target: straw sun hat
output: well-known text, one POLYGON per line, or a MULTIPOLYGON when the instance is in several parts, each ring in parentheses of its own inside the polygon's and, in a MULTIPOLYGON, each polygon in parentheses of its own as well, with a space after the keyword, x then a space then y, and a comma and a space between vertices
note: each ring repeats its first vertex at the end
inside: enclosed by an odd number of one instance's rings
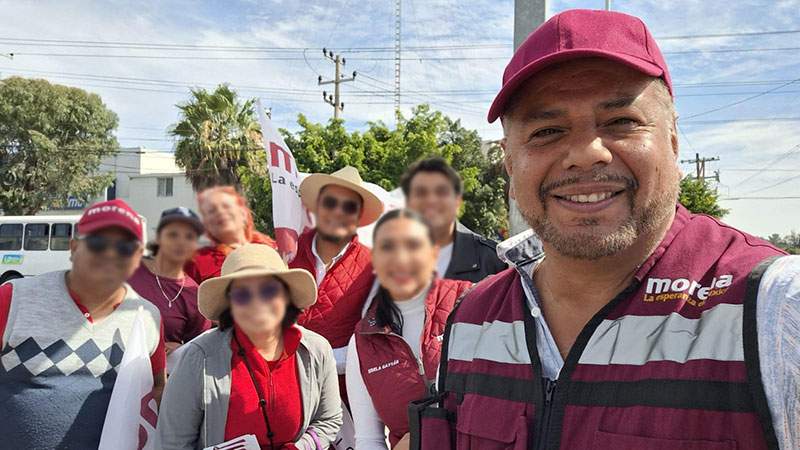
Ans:
POLYGON ((260 244, 246 244, 231 252, 226 258, 221 269, 221 276, 204 281, 198 288, 198 304, 200 312, 209 320, 218 320, 221 313, 229 308, 229 302, 225 295, 226 289, 234 279, 263 276, 273 276, 281 279, 289 288, 290 301, 301 310, 310 306, 316 302, 317 292, 316 284, 310 273, 303 269, 289 269, 278 253, 269 246, 260 244))
POLYGON ((317 201, 320 192, 326 185, 337 185, 354 191, 360 195, 363 200, 363 211, 359 222, 359 226, 365 226, 370 224, 377 220, 383 212, 384 207, 382 201, 374 194, 365 187, 357 169, 351 166, 346 166, 341 169, 330 174, 315 173, 308 176, 300 183, 300 189, 301 198, 305 207, 310 211, 316 213, 317 201))

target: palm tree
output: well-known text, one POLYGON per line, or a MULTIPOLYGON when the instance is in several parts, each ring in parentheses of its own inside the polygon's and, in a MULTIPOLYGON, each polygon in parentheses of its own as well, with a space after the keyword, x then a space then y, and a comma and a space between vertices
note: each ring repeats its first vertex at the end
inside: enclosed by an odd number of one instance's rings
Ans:
POLYGON ((202 89, 191 89, 192 98, 186 103, 177 105, 181 113, 181 120, 168 132, 177 139, 175 155, 177 164, 184 169, 195 191, 199 191, 207 187, 218 185, 231 185, 241 189, 240 172, 244 170, 263 173, 265 162, 265 156, 261 142, 261 130, 256 115, 254 99, 240 101, 235 91, 225 84, 219 86, 212 92, 202 89))

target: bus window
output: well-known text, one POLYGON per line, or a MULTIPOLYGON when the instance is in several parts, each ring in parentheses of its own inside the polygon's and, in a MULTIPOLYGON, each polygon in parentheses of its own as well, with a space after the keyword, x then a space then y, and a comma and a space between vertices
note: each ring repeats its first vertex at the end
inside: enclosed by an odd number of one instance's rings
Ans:
POLYGON ((48 249, 49 239, 49 224, 33 223, 35 224, 26 224, 25 229, 25 234, 24 249, 32 251, 43 251, 48 249))
POLYGON ((9 250, 13 251, 20 250, 22 246, 23 224, 2 224, 0 227, 0 251, 5 250, 9 250))
POLYGON ((69 250, 69 242, 72 236, 72 225, 68 223, 57 223, 52 225, 52 229, 50 243, 50 251, 62 251, 69 250))

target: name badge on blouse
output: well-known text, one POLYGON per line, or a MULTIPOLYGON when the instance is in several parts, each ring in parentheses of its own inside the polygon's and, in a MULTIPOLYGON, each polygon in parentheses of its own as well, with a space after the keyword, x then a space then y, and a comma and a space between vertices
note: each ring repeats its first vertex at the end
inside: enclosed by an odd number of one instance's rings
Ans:
POLYGON ((232 439, 228 441, 205 448, 204 450, 261 450, 255 435, 249 434, 232 439))

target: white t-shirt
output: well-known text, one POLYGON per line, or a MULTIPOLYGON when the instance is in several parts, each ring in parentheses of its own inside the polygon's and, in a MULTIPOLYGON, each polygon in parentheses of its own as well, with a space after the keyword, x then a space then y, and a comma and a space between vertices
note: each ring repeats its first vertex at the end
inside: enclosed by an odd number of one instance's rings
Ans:
POLYGON ((437 273, 440 278, 444 278, 445 274, 450 263, 452 258, 453 250, 453 241, 447 245, 440 248, 436 267, 437 273))
MULTIPOLYGON (((386 428, 375 409, 362 377, 355 339, 354 336, 349 342, 347 354, 346 377, 347 391, 354 423, 356 448, 360 450, 387 450, 388 446, 386 442, 386 428)), ((425 318, 425 299, 431 286, 410 300, 394 303, 400 311, 403 318, 403 324, 402 335, 420 364, 421 339, 425 318)), ((386 355, 387 360, 392 355, 386 355)))

